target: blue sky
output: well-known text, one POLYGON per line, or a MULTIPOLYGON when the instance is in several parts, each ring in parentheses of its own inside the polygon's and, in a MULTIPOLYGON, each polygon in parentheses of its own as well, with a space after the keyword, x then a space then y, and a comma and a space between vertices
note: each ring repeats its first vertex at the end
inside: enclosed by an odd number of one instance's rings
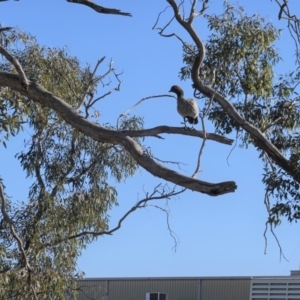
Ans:
MULTIPOLYGON (((171 210, 170 223, 179 240, 177 251, 173 251, 174 242, 168 233, 165 215, 159 210, 149 207, 134 213, 113 236, 103 237, 84 251, 78 262, 78 268, 86 273, 86 277, 183 276, 289 275, 289 270, 300 268, 300 246, 299 225, 285 222, 276 230, 285 254, 289 261, 279 260, 279 250, 273 237, 268 232, 268 248, 265 256, 263 235, 267 214, 263 203, 264 189, 261 182, 262 166, 254 148, 244 149, 234 148, 227 164, 227 157, 233 148, 208 141, 202 160, 202 171, 197 178, 212 182, 232 180, 237 181, 238 188, 236 192, 215 198, 189 191, 168 203, 171 210)), ((117 71, 124 71, 121 91, 101 101, 97 107, 101 114, 101 121, 115 123, 119 115, 143 97, 167 93, 173 84, 181 84, 187 97, 192 95, 191 81, 179 82, 178 72, 182 64, 181 44, 174 38, 162 38, 152 28, 159 12, 165 8, 167 3, 163 0, 151 1, 98 1, 101 5, 118 8, 133 13, 133 18, 98 14, 86 7, 61 1, 20 0, 0 2, 1 22, 3 26, 17 26, 35 36, 40 44, 51 47, 68 47, 70 54, 78 57, 83 64, 88 63, 93 65, 103 56, 107 57, 101 68, 105 70, 111 58, 117 71)), ((189 176, 194 170, 201 141, 190 137, 164 135, 165 140, 146 138, 145 143, 152 148, 155 156, 163 160, 174 160, 182 162, 181 172, 189 176)), ((22 149, 27 132, 8 143, 8 149, 1 148, 0 159, 1 173, 9 195, 18 200, 26 200, 28 182, 13 155, 22 149)), ((118 185, 119 205, 110 212, 112 228, 120 218, 139 199, 143 199, 143 190, 150 191, 161 181, 140 168, 135 176, 118 185)), ((181 118, 177 113, 175 100, 166 97, 145 101, 132 112, 144 117, 146 128, 161 125, 180 126, 181 118)), ((278 25, 277 15, 278 11, 274 1, 263 0, 245 1, 238 2, 245 7, 250 15, 258 12, 278 25)), ((293 45, 285 29, 278 47, 283 60, 278 67, 278 72, 287 71, 293 67, 292 54, 293 45)), ((223 0, 213 0, 207 13, 221 13, 223 0)), ((204 41, 208 33, 205 23, 200 19, 194 24, 204 41)), ((189 39, 176 23, 169 28, 181 34, 184 39, 189 39)), ((164 20, 172 14, 169 8, 164 20)), ((286 29, 282 21, 278 27, 286 29)), ((213 128, 207 123, 208 132, 213 128)), ((155 204, 166 205, 164 201, 155 204)))

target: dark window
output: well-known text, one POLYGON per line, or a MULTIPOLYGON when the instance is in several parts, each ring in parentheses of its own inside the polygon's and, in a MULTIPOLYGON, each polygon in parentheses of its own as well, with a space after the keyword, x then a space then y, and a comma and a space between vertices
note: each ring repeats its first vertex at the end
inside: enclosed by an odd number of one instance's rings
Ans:
POLYGON ((158 295, 158 293, 150 293, 150 300, 159 300, 158 295))
POLYGON ((150 293, 150 299, 148 300, 167 300, 167 294, 163 293, 150 293))
POLYGON ((159 297, 160 295, 159 300, 167 300, 167 295, 165 294, 160 294, 159 297))

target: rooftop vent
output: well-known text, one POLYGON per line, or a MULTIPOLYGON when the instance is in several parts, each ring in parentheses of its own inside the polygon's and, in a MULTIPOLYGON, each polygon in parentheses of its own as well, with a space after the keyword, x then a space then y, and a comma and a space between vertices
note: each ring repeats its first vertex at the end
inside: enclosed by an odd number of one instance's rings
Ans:
POLYGON ((300 276, 300 270, 292 270, 289 272, 291 272, 290 276, 300 276))

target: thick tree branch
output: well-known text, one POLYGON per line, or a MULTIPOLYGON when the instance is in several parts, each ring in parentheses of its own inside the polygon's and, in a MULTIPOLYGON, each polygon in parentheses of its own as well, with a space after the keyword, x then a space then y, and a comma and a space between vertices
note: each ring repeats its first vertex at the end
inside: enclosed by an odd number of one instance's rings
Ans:
POLYGON ((7 50, 0 45, 0 53, 14 66, 16 70, 19 75, 21 82, 22 85, 26 90, 28 86, 28 80, 26 76, 24 71, 23 71, 22 67, 17 59, 10 54, 7 50))
POLYGON ((130 13, 122 12, 122 11, 118 9, 108 8, 98 5, 89 0, 67 0, 67 2, 82 4, 87 6, 95 10, 96 12, 104 14, 113 14, 117 15, 130 16, 131 18, 132 14, 130 13))
POLYGON ((277 165, 283 169, 297 181, 300 183, 300 174, 299 170, 295 168, 267 138, 263 134, 259 129, 248 122, 241 116, 235 108, 226 98, 209 86, 204 84, 199 77, 199 71, 205 55, 205 47, 203 43, 192 26, 192 23, 186 22, 183 20, 179 12, 179 8, 174 0, 167 0, 171 5, 174 11, 175 17, 178 22, 188 33, 192 38, 198 49, 199 53, 194 62, 191 74, 195 89, 196 89, 209 98, 213 98, 236 123, 248 133, 249 133, 253 140, 254 145, 255 145, 267 153, 274 161, 277 165))
POLYGON ((132 131, 134 130, 127 130, 119 131, 131 137, 140 137, 151 136, 156 137, 160 134, 166 133, 169 134, 179 134, 183 135, 196 137, 203 138, 205 137, 208 140, 216 141, 217 142, 228 145, 232 145, 234 141, 234 140, 224 137, 224 136, 212 133, 204 133, 203 131, 186 129, 182 127, 159 126, 154 128, 132 131))
POLYGON ((3 31, 8 31, 14 28, 10 27, 3 27, 1 28, 0 29, 0 33, 5 32, 3 31))
POLYGON ((115 130, 104 128, 86 119, 68 104, 45 89, 37 83, 30 82, 27 90, 23 89, 20 83, 19 76, 13 74, 0 72, 0 86, 7 86, 18 92, 39 103, 52 109, 69 124, 78 130, 97 141, 107 143, 111 143, 117 145, 122 145, 138 164, 153 175, 171 182, 175 184, 191 190, 207 194, 207 195, 216 196, 231 192, 234 192, 237 187, 235 182, 232 181, 222 182, 214 184, 194 179, 171 170, 160 164, 148 156, 134 139, 121 132, 115 130))
POLYGON ((195 31, 192 26, 192 22, 194 17, 190 17, 188 22, 184 21, 180 14, 179 7, 174 0, 167 0, 167 1, 171 6, 172 7, 174 12, 175 18, 180 25, 188 32, 195 43, 198 49, 199 53, 199 66, 200 66, 205 56, 205 48, 204 44, 195 31))

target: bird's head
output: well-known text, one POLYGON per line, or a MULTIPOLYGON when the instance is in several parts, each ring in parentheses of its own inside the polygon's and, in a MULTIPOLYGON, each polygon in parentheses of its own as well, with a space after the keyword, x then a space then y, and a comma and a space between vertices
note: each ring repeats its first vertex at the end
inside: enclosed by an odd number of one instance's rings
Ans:
POLYGON ((181 95, 182 96, 183 95, 183 91, 179 86, 175 85, 173 85, 170 90, 169 92, 173 92, 177 94, 177 95, 181 95))

